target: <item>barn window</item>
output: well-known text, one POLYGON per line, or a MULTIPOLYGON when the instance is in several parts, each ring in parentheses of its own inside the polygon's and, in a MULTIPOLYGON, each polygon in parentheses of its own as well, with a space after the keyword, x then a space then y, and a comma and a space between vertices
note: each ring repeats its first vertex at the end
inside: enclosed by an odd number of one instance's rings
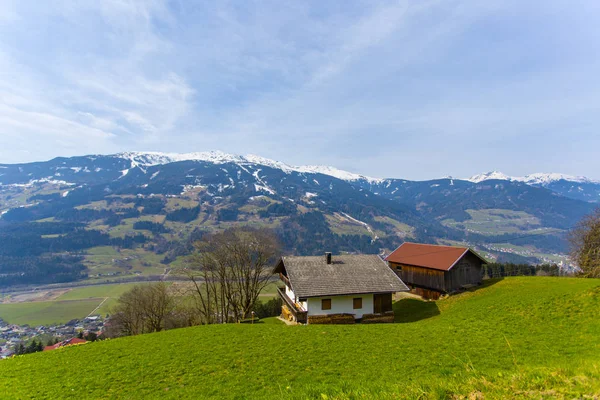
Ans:
POLYGON ((331 299, 322 299, 322 304, 321 309, 324 310, 330 310, 331 308, 331 299))
POLYGON ((354 298, 353 301, 353 309, 362 309, 362 298, 354 298))

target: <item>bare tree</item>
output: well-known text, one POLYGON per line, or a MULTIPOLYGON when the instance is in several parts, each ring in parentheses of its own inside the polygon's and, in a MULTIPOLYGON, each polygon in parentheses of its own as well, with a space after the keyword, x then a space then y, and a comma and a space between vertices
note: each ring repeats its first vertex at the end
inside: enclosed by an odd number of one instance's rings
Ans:
POLYGON ((164 329, 168 318, 172 315, 175 308, 175 301, 173 296, 169 293, 167 285, 163 282, 159 282, 151 284, 136 286, 121 296, 111 318, 111 324, 115 332, 121 335, 134 335, 152 332, 157 332, 164 329))
POLYGON ((197 310, 202 316, 204 323, 224 323, 232 319, 237 320, 249 317, 253 308, 258 300, 259 294, 269 282, 272 264, 279 252, 279 245, 275 236, 271 231, 263 229, 237 228, 207 236, 201 241, 195 244, 196 250, 185 272, 192 283, 197 310))
POLYGON ((111 327, 114 335, 119 336, 123 335, 127 336, 145 333, 145 324, 143 306, 143 290, 142 286, 136 286, 119 297, 118 304, 114 307, 110 321, 111 327))
POLYGON ((600 278, 600 207, 589 215, 583 218, 571 233, 569 237, 571 248, 571 257, 577 264, 581 270, 581 274, 586 277, 600 278))
POLYGON ((175 307, 175 302, 173 296, 168 292, 168 288, 165 282, 159 282, 154 284, 148 285, 144 288, 145 295, 143 304, 144 308, 144 314, 147 327, 150 332, 158 332, 164 329, 165 320, 171 315, 175 307))

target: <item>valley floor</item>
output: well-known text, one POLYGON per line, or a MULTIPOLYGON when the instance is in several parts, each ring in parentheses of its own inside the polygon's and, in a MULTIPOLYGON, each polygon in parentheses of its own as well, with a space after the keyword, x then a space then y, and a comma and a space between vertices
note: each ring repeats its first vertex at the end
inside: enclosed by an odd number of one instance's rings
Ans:
POLYGON ((317 399, 350 398, 580 398, 600 396, 600 280, 540 277, 517 277, 489 281, 477 290, 435 302, 407 298, 395 303, 397 323, 388 325, 320 326, 287 326, 271 321, 265 324, 204 326, 100 342, 0 361, 0 398, 313 398, 317 399))

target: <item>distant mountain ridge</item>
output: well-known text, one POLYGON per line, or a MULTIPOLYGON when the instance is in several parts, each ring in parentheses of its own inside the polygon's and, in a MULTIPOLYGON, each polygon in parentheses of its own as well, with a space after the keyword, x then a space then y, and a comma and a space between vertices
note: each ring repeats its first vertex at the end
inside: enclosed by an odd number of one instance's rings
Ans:
POLYGON ((596 203, 600 201, 600 181, 591 179, 583 176, 576 176, 558 173, 535 173, 519 177, 509 176, 497 171, 493 171, 486 173, 473 176, 465 180, 475 183, 479 183, 492 180, 497 180, 515 182, 521 182, 533 186, 546 188, 566 197, 596 203))
POLYGON ((295 166, 253 155, 242 156, 219 152, 186 153, 129 152, 117 154, 59 158, 44 162, 0 165, 0 280, 42 282, 48 270, 61 271, 71 279, 89 268, 92 272, 100 262, 94 254, 104 252, 106 246, 129 249, 133 257, 101 265, 102 272, 143 273, 149 268, 161 269, 193 250, 192 242, 206 233, 234 226, 268 227, 277 233, 287 253, 314 255, 324 251, 381 254, 393 249, 405 240, 474 246, 491 258, 527 262, 561 260, 568 249, 563 235, 593 209, 600 194, 600 186, 592 181, 544 180, 540 181, 505 179, 499 174, 489 174, 474 181, 447 178, 424 181, 374 178, 325 166, 295 166), (71 267, 75 261, 61 258, 65 253, 81 258, 75 271, 71 267), (30 275, 21 275, 24 267, 31 269, 30 275))
POLYGON ((383 181, 383 179, 374 178, 342 170, 329 166, 294 166, 281 162, 255 155, 248 155, 244 156, 226 153, 219 151, 211 151, 207 152, 183 153, 137 152, 127 152, 114 155, 114 157, 132 160, 132 168, 136 166, 147 166, 162 165, 175 162, 186 161, 203 161, 218 164, 234 163, 240 165, 253 164, 266 166, 272 168, 279 169, 287 173, 291 172, 308 173, 318 173, 335 177, 342 180, 351 181, 363 180, 374 183, 383 181))
POLYGON ((524 177, 516 177, 510 176, 498 171, 493 171, 487 173, 475 175, 469 178, 464 179, 474 183, 478 183, 487 180, 504 180, 522 182, 530 184, 549 184, 561 180, 578 183, 587 183, 600 184, 599 180, 593 180, 583 176, 576 176, 558 173, 535 173, 523 176, 524 177))
MULTIPOLYGON (((144 173, 151 167, 186 161, 206 162, 215 164, 259 165, 280 170, 286 173, 294 172, 306 174, 321 174, 331 176, 349 182, 361 182, 368 186, 389 186, 391 182, 409 180, 397 178, 376 178, 343 170, 330 166, 316 165, 294 166, 278 161, 255 155, 248 155, 244 156, 217 151, 206 152, 178 153, 156 152, 126 152, 110 155, 95 155, 67 158, 57 158, 44 163, 14 164, 0 164, 0 184, 26 184, 38 181, 56 181, 70 183, 62 179, 57 179, 66 174, 56 171, 67 168, 58 165, 54 174, 50 176, 38 176, 31 172, 27 173, 32 179, 7 179, 8 174, 12 168, 16 166, 48 164, 62 160, 83 161, 82 166, 69 167, 75 174, 82 172, 92 172, 86 164, 100 159, 113 158, 123 169, 119 170, 122 176, 137 168, 144 173)), ((576 176, 559 173, 535 173, 523 176, 510 176, 498 171, 492 171, 465 178, 442 178, 479 183, 491 180, 498 180, 523 183, 534 186, 547 188, 566 197, 592 202, 600 202, 600 181, 581 176, 576 176)), ((102 172, 102 167, 96 167, 94 173, 102 172)))

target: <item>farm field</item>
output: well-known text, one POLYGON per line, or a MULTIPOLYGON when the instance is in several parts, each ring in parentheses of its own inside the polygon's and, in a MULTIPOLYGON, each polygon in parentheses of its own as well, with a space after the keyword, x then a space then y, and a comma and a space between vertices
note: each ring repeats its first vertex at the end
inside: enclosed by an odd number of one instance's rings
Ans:
POLYGON ((405 398, 409 399, 592 398, 600 396, 600 320, 596 317, 600 304, 600 280, 544 277, 516 277, 488 281, 479 289, 434 302, 406 298, 395 303, 397 324, 336 326, 332 325, 286 326, 271 320, 264 324, 203 326, 93 343, 53 352, 28 355, 0 362, 0 392, 14 398, 245 398, 340 399, 405 398))
POLYGON ((6 301, 0 304, 0 318, 9 323, 34 326, 65 323, 73 319, 80 319, 85 317, 100 306, 93 314, 104 315, 108 313, 120 295, 138 283, 128 283, 124 284, 114 284, 91 286, 51 291, 45 295, 52 300, 36 301, 35 297, 30 301, 18 301, 12 302, 6 301))
POLYGON ((547 230, 547 228, 541 228, 541 224, 539 219, 525 212, 501 209, 486 209, 478 210, 470 209, 465 211, 472 217, 465 221, 458 222, 451 219, 441 221, 446 226, 466 230, 486 235, 495 235, 505 233, 535 233, 547 230))
MULTIPOLYGON (((41 295, 30 293, 18 296, 13 299, 7 298, 0 302, 0 318, 10 323, 33 326, 64 323, 70 320, 84 318, 99 306, 101 306, 93 313, 102 316, 110 313, 111 309, 115 306, 119 297, 134 286, 148 284, 142 281, 135 283, 129 283, 98 285, 79 287, 71 289, 59 289, 46 291, 41 295)), ((273 283, 266 286, 260 296, 261 301, 266 301, 276 296, 277 285, 273 283)), ((185 292, 185 283, 180 282, 176 283, 180 292, 185 292)))
POLYGON ((84 263, 88 269, 88 273, 91 279, 106 279, 107 276, 118 276, 137 275, 144 276, 151 275, 159 275, 163 274, 166 266, 160 264, 161 256, 149 251, 142 249, 124 249, 117 251, 114 247, 108 246, 101 246, 89 249, 86 253, 84 263))
POLYGON ((7 304, 0 304, 0 318, 9 323, 20 325, 26 325, 35 326, 65 323, 72 319, 85 317, 97 307, 104 299, 95 298, 91 299, 87 299, 55 301, 45 301, 7 304))

